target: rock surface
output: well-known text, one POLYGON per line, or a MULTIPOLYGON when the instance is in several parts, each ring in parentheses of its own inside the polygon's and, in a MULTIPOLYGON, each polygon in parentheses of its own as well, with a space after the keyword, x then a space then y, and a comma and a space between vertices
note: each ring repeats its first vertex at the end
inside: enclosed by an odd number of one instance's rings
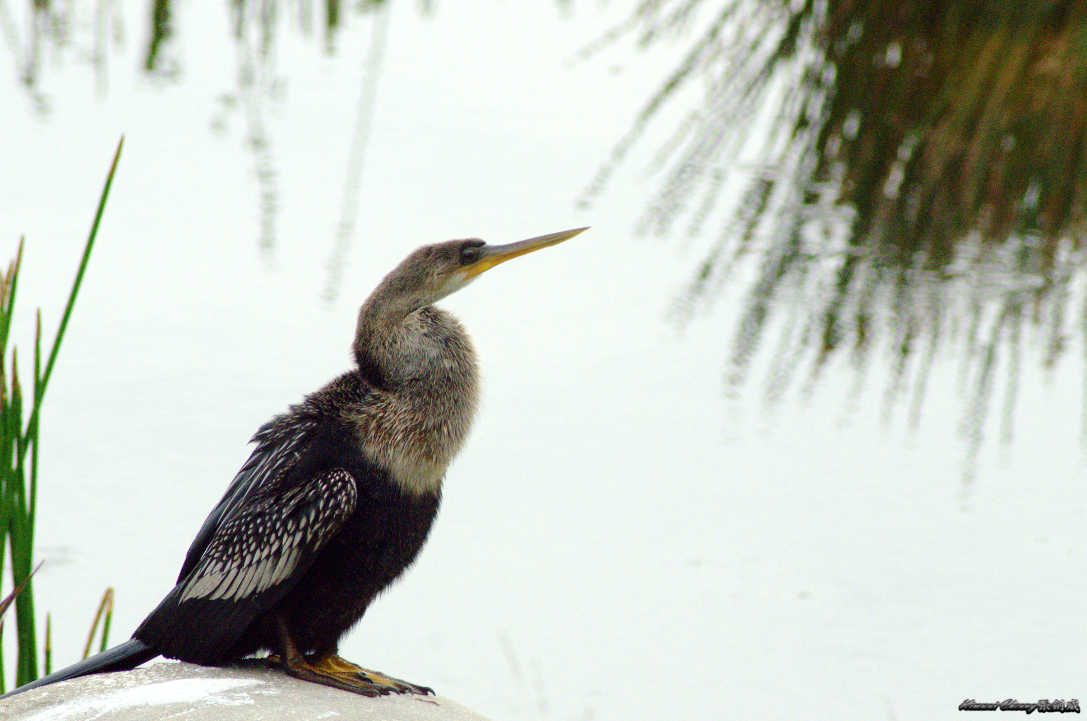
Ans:
POLYGON ((92 675, 43 687, 0 701, 0 719, 7 721, 134 721, 183 719, 187 721, 238 721, 344 719, 355 721, 488 721, 483 717, 452 701, 439 696, 396 695, 370 698, 298 680, 260 665, 213 668, 175 662, 161 662, 126 672, 92 675))

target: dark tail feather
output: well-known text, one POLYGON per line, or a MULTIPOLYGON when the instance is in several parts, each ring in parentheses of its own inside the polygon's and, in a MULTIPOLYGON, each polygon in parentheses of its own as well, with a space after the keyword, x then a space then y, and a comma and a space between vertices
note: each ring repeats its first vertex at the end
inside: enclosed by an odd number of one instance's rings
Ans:
POLYGON ((120 645, 19 687, 1 697, 2 699, 31 689, 66 680, 97 673, 129 670, 160 655, 158 651, 139 640, 133 639, 120 645))

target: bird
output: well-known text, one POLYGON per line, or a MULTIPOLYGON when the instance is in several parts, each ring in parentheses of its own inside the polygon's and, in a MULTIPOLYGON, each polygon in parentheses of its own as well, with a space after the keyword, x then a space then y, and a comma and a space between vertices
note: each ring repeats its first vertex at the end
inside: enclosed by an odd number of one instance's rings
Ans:
POLYGON ((392 694, 432 694, 433 690, 358 666, 338 656, 339 641, 363 616, 372 601, 416 560, 438 512, 446 470, 466 441, 479 398, 479 374, 474 347, 461 322, 434 304, 501 262, 568 240, 588 229, 579 228, 503 245, 490 245, 476 238, 420 246, 383 278, 360 308, 352 350, 356 366, 261 427, 251 440, 256 446, 191 542, 175 586, 125 643, 16 689, 7 695, 85 675, 131 669, 158 656, 204 665, 222 665, 266 651, 268 664, 293 677, 370 697, 392 694))

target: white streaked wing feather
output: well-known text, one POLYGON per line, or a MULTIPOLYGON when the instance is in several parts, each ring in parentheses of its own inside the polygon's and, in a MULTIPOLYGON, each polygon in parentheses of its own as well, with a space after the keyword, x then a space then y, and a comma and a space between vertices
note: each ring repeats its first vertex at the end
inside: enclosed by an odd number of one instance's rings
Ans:
POLYGON ((356 496, 355 480, 344 470, 337 468, 320 474, 307 484, 292 489, 280 497, 237 507, 219 526, 196 567, 184 583, 179 602, 195 599, 218 600, 237 600, 261 593, 291 577, 306 552, 313 553, 334 533, 354 509, 356 496))

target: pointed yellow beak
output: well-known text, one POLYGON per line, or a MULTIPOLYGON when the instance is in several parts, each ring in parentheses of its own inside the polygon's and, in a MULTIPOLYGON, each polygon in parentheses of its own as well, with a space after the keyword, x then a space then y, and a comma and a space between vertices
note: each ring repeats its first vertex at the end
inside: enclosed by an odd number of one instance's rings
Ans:
POLYGON ((478 261, 465 269, 468 278, 474 277, 498 264, 527 253, 565 241, 585 231, 589 227, 585 227, 541 236, 505 245, 486 245, 481 248, 481 253, 478 261))

